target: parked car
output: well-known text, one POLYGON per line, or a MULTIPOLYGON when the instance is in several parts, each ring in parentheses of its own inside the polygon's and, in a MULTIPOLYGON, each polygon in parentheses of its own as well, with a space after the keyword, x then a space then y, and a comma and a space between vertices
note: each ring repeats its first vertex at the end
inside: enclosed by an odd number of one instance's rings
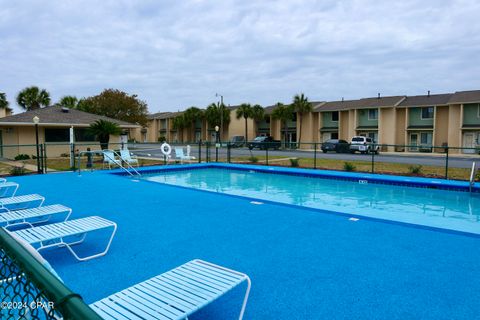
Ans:
POLYGON ((357 151, 363 154, 373 152, 378 155, 379 147, 372 138, 361 136, 354 136, 351 141, 350 147, 350 151, 351 153, 355 153, 357 151))
POLYGON ((278 150, 281 146, 281 141, 279 140, 275 140, 270 136, 259 136, 249 143, 248 144, 248 148, 251 150, 255 148, 264 149, 273 149, 278 150))
POLYGON ((333 139, 331 139, 326 141, 321 145, 321 149, 325 154, 329 151, 334 151, 337 153, 347 153, 351 150, 350 149, 349 143, 345 140, 333 139))
POLYGON ((244 136, 233 136, 230 141, 230 146, 234 148, 242 147, 245 143, 245 139, 244 136))

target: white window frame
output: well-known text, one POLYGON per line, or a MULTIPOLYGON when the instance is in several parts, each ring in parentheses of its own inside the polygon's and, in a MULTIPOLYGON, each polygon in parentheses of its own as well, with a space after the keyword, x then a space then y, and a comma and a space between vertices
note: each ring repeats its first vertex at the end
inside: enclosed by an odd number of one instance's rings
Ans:
POLYGON ((368 109, 367 112, 368 120, 378 120, 379 110, 377 109, 368 109), (371 118, 370 115, 370 111, 376 111, 376 116, 375 118, 371 118))
POLYGON ((420 108, 421 114, 421 120, 433 120, 435 112, 435 108, 432 106, 428 106, 430 107, 422 107, 420 108), (423 109, 427 109, 425 108, 432 108, 432 116, 427 118, 423 117, 423 109))

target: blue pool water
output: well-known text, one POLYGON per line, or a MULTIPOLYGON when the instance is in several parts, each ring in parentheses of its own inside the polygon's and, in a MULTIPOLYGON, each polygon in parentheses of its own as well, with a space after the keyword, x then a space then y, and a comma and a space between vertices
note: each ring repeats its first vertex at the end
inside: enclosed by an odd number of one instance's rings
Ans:
POLYGON ((367 217, 415 224, 419 225, 480 234, 480 195, 466 192, 407 187, 382 184, 362 183, 313 177, 266 173, 253 170, 239 170, 220 168, 200 168, 194 170, 166 171, 145 175, 143 179, 150 181, 204 190, 301 206, 367 217))
MULTIPOLYGON (((252 280, 252 288, 244 319, 366 319, 406 320, 411 319, 477 319, 480 312, 480 277, 476 276, 480 259, 480 237, 413 228, 366 219, 352 221, 343 215, 326 214, 318 210, 270 202, 259 205, 252 204, 251 199, 152 182, 113 175, 106 171, 81 174, 65 173, 8 178, 21 184, 17 194, 40 193, 46 197, 46 204, 62 203, 73 209, 71 220, 95 214, 116 222, 118 229, 109 252, 103 257, 84 262, 77 262, 66 249, 46 250, 43 254, 67 285, 82 296, 88 304, 196 258, 213 262, 248 274, 252 280)), ((189 319, 237 319, 244 288, 237 289, 189 319)), ((84 250, 98 250, 98 244, 91 240, 84 250)), ((151 170, 163 170, 160 166, 151 170)), ((414 189, 421 193, 426 189, 414 189)))

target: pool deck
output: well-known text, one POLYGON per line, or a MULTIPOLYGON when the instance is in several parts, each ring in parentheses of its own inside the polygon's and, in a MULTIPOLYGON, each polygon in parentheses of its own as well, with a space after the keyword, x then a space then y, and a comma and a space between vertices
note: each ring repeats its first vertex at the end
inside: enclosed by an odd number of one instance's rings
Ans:
MULTIPOLYGON (((73 208, 72 219, 92 215, 99 215, 117 222, 118 230, 109 253, 104 257, 81 263, 77 262, 63 249, 52 250, 44 254, 68 286, 79 293, 89 303, 196 258, 213 262, 248 274, 252 280, 251 296, 247 307, 245 319, 475 319, 480 312, 480 277, 476 276, 480 259, 480 238, 366 220, 350 221, 347 217, 278 204, 269 203, 254 205, 247 199, 140 181, 104 172, 83 172, 81 177, 74 173, 61 173, 9 178, 20 183, 19 194, 40 193, 47 198, 46 204, 61 203, 73 208)), ((240 307, 243 288, 239 288, 190 319, 235 319, 240 307)))

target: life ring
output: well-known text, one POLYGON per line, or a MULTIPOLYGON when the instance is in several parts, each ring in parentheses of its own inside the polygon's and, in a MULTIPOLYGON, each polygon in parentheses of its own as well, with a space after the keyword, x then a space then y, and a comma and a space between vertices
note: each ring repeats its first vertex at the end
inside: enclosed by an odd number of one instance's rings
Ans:
POLYGON ((160 148, 162 153, 166 156, 170 156, 172 149, 170 145, 166 143, 163 143, 160 148))

